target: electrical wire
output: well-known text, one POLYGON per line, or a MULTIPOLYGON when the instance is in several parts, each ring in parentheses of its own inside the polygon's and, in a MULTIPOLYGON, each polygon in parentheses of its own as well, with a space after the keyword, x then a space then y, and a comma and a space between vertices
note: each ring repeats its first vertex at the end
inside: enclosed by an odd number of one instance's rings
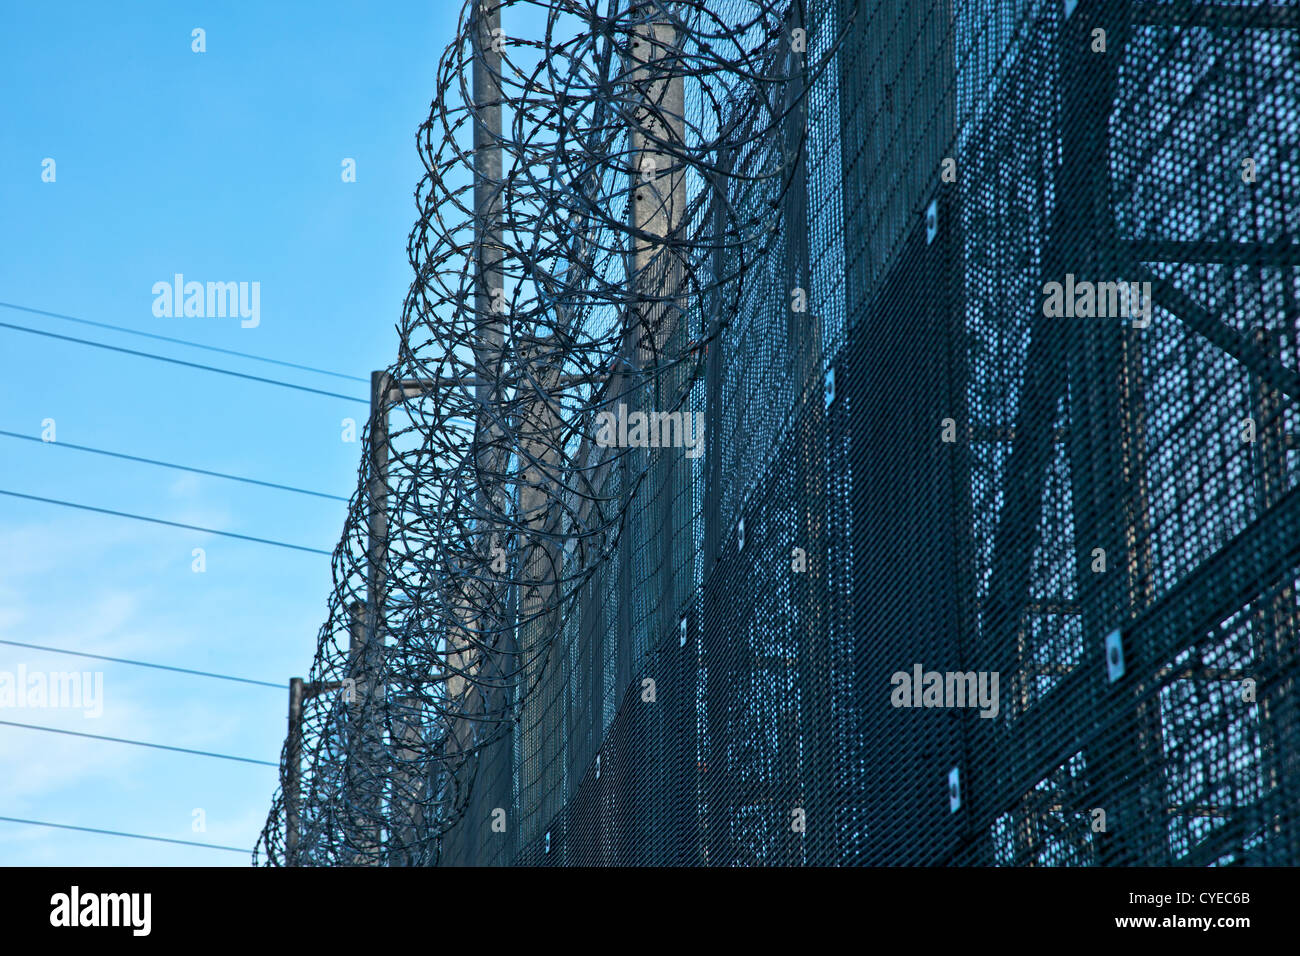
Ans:
POLYGON ((248 849, 200 842, 183 840, 112 830, 57 823, 5 816, 0 816, 0 821, 26 825, 60 829, 173 844, 241 853, 249 853, 248 849))
POLYGON ((167 671, 267 687, 283 691, 286 685, 265 681, 179 667, 95 654, 48 646, 0 639, 0 645, 19 647, 60 654, 167 671))
POLYGON ((368 399, 342 394, 221 368, 187 361, 66 335, 0 321, 0 327, 63 341, 75 343, 124 354, 194 369, 198 369, 241 379, 338 399, 365 404, 370 404, 368 399))
POLYGON ((63 441, 45 441, 38 437, 1 429, 0 436, 30 441, 49 446, 65 448, 197 474, 316 497, 345 502, 349 500, 345 497, 241 476, 188 466, 81 445, 63 441))
POLYGON ((120 517, 235 539, 315 554, 330 555, 329 551, 274 540, 213 529, 162 519, 39 496, 0 489, 0 495, 50 504, 86 511, 120 517))
POLYGON ((366 378, 253 354, 214 346, 110 324, 0 301, 0 307, 37 315, 45 316, 94 327, 180 345, 197 349, 235 356, 265 363, 365 383, 369 382, 366 378))
POLYGON ((4 720, 0 720, 0 726, 5 726, 129 745, 166 751, 271 767, 279 767, 278 763, 237 756, 135 740, 42 726, 4 720))

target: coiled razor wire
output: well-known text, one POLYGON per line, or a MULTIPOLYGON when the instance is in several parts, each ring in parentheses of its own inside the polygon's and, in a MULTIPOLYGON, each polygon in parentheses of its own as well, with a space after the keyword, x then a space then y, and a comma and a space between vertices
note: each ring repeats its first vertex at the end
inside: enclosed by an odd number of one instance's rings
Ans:
POLYGON ((779 127, 833 54, 838 40, 813 61, 791 24, 789 3, 757 0, 731 4, 725 19, 700 0, 611 0, 604 6, 559 0, 469 1, 437 69, 437 97, 416 138, 427 172, 415 192, 420 215, 407 244, 416 277, 403 305, 397 362, 375 380, 359 478, 332 564, 334 586, 304 695, 300 737, 291 733, 282 755, 282 782, 253 856, 271 865, 426 864, 436 861, 438 839, 463 812, 472 789, 477 754, 508 733, 544 670, 548 647, 572 613, 579 589, 618 546, 628 502, 646 474, 646 460, 600 439, 600 419, 623 405, 666 413, 679 411, 707 351, 738 306, 745 275, 778 229, 779 199, 761 206, 731 201, 746 190, 782 195, 803 150, 780 151, 779 127), (629 480, 610 481, 614 469, 636 460, 629 480), (705 315, 705 296, 721 306, 705 315))

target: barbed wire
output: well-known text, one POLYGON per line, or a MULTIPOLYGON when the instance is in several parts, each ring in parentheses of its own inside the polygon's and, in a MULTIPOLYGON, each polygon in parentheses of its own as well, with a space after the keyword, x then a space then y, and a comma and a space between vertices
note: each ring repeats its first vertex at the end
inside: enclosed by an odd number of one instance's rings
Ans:
POLYGON ((477 754, 511 732, 586 581, 618 549, 628 502, 645 476, 647 459, 601 433, 620 405, 671 415, 682 409, 708 348, 737 309, 745 276, 778 228, 779 203, 738 202, 745 194, 782 195, 802 154, 803 123, 792 142, 787 121, 839 42, 824 43, 814 60, 786 0, 736 0, 724 18, 700 0, 611 0, 605 8, 564 0, 469 1, 437 68, 435 101, 416 138, 426 172, 415 192, 420 215, 407 244, 415 277, 401 312, 397 361, 373 382, 375 413, 363 433, 363 459, 341 539, 332 559, 333 585, 303 701, 301 741, 288 740, 282 753, 282 781, 253 857, 272 865, 428 864, 436 861, 440 836, 458 820, 472 791, 477 754), (541 27, 516 36, 510 23, 541 27))

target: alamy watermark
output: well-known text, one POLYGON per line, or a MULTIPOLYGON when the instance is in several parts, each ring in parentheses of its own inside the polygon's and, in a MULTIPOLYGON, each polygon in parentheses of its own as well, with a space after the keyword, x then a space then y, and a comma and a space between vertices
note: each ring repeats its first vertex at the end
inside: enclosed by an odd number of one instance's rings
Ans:
POLYGON ((921 663, 915 663, 911 672, 897 671, 891 676, 891 704, 895 707, 928 708, 979 707, 981 718, 996 718, 999 712, 999 672, 950 672, 924 671, 921 663))
POLYGON ((90 927, 121 927, 131 929, 133 936, 150 936, 152 899, 151 893, 84 893, 74 884, 67 893, 55 893, 50 900, 51 910, 49 921, 51 926, 63 928, 90 927))
POLYGON ((1049 281, 1043 285, 1043 316, 1055 318, 1086 318, 1097 317, 1132 318, 1134 328, 1145 328, 1150 324, 1152 313, 1152 291, 1150 282, 1106 282, 1076 281, 1074 274, 1066 274, 1064 283, 1049 281))
POLYGON ((212 282, 185 281, 183 274, 175 274, 171 282, 159 281, 153 284, 151 292, 155 296, 152 309, 154 317, 240 317, 242 328, 256 328, 260 323, 260 281, 212 282))
POLYGON ((603 447, 659 448, 680 447, 686 449, 686 458, 697 459, 703 452, 704 413, 687 411, 659 412, 628 411, 625 404, 620 403, 615 411, 603 411, 596 414, 597 433, 595 437, 596 445, 603 447))
POLYGON ((0 670, 0 710, 27 708, 50 709, 80 709, 87 718, 100 718, 103 711, 103 672, 52 672, 37 670, 28 670, 25 664, 20 663, 15 671, 0 670))

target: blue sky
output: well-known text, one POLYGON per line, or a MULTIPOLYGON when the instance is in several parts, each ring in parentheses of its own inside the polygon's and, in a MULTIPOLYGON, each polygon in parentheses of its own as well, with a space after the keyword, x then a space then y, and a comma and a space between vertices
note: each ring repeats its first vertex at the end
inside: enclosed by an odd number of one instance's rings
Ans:
MULTIPOLYGON (((9 4, 0 32, 0 301, 361 376, 389 364, 396 350, 395 326, 411 273, 405 254, 421 167, 413 134, 428 112, 437 58, 449 40, 460 2, 417 3, 9 4), (177 273, 189 280, 260 282, 260 325, 246 329, 233 318, 156 318, 151 287, 177 273), (356 183, 341 181, 343 158, 356 159, 356 183), (195 27, 206 30, 206 53, 190 50, 195 27), (54 183, 41 182, 46 157, 56 160, 54 183)), ((329 558, 0 495, 0 638, 285 683, 308 668, 330 585, 329 558), (195 547, 205 548, 207 571, 191 570, 195 547)), ((354 486, 359 446, 341 441, 343 418, 364 419, 365 406, 0 328, 0 429, 39 437, 44 419, 54 419, 59 440, 347 496, 354 486)), ((0 815, 252 848, 277 781, 275 769, 0 726, 0 815), (206 831, 193 830, 194 809, 205 811, 206 831)), ((340 532, 345 506, 339 502, 252 487, 0 436, 0 488, 329 550, 340 532)), ((59 656, 0 644, 0 671, 103 671, 103 716, 65 709, 0 707, 1 719, 276 761, 285 732, 286 691, 59 656)), ((247 865, 242 855, 0 822, 0 865, 247 865)), ((366 384, 204 352, 0 307, 0 321, 365 397, 366 384)))

